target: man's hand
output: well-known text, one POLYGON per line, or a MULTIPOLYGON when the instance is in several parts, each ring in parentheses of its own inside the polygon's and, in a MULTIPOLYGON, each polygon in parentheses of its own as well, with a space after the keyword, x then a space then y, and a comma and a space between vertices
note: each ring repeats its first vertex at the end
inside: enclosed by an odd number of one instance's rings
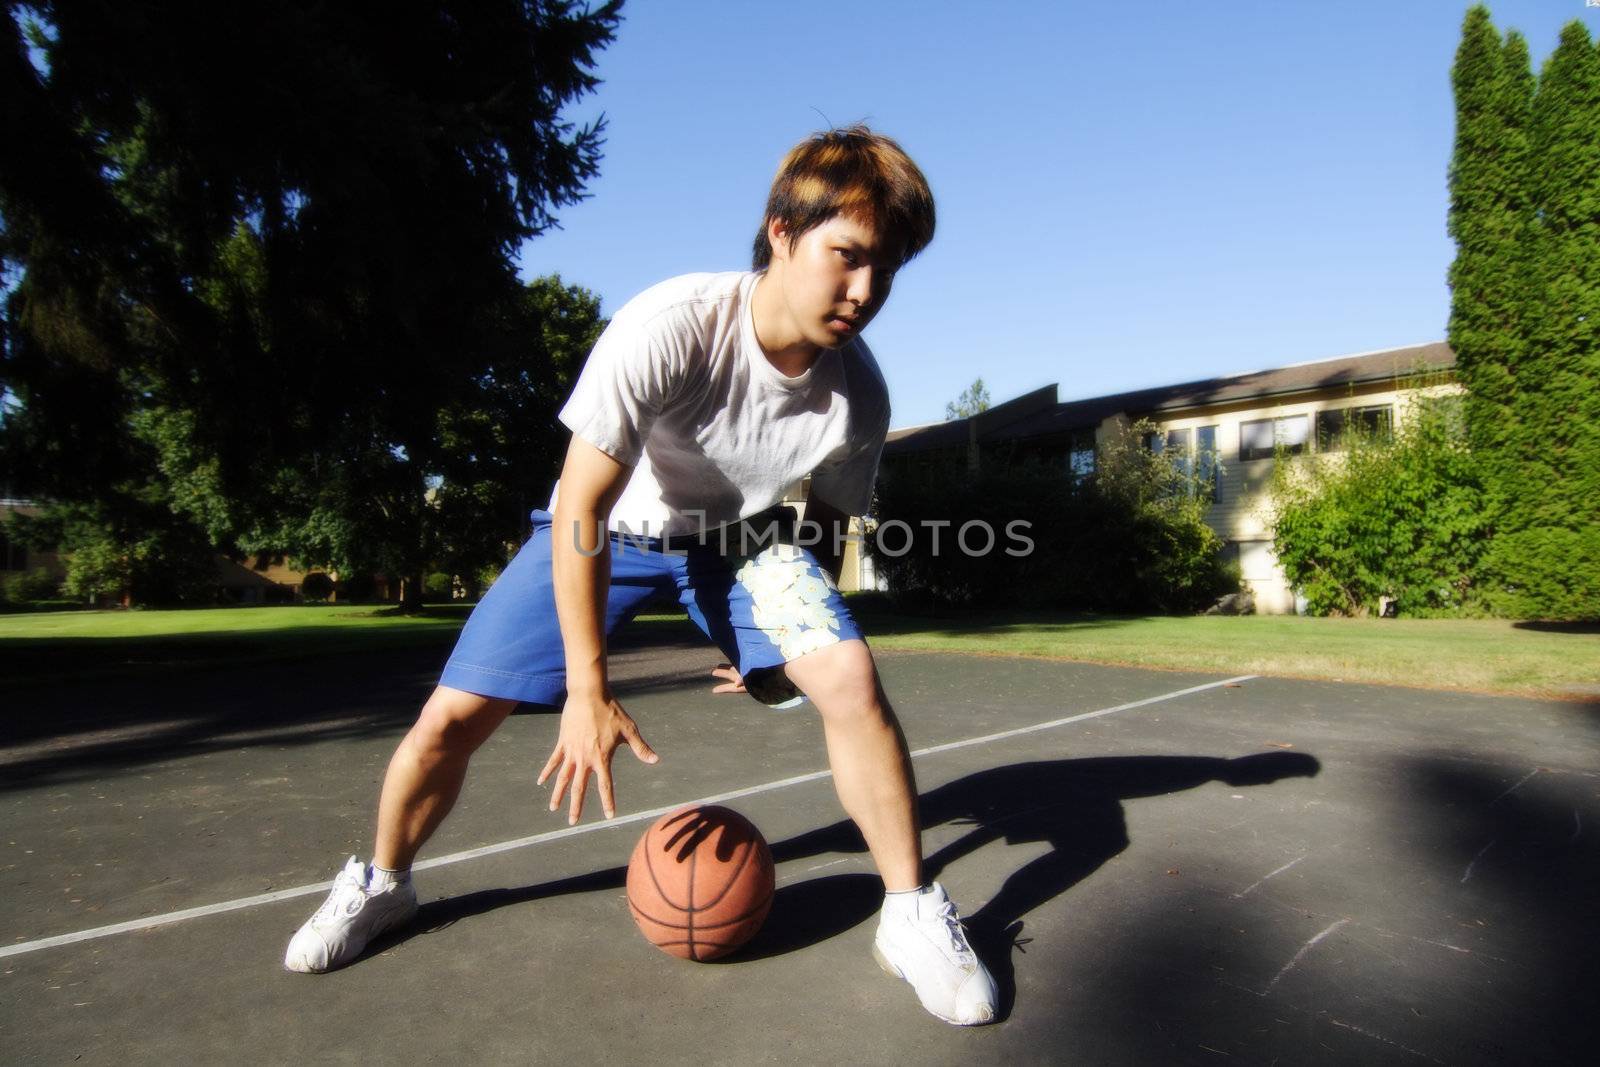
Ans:
POLYGON ((556 774, 549 810, 557 811, 570 786, 569 825, 575 825, 580 819, 590 773, 595 774, 599 796, 606 818, 616 816, 610 765, 615 750, 624 740, 643 763, 656 764, 660 758, 642 738, 635 722, 615 699, 608 696, 568 696, 562 714, 558 742, 537 782, 542 786, 552 773, 556 774))
POLYGON ((710 672, 715 677, 723 679, 724 683, 713 688, 713 694, 742 693, 746 692, 741 675, 731 664, 724 663, 719 665, 710 672))

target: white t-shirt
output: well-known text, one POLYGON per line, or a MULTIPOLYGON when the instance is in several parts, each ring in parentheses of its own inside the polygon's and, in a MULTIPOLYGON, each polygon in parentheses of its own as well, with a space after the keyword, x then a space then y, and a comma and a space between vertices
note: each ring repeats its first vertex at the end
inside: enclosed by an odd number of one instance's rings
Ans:
POLYGON ((868 348, 858 337, 837 349, 823 349, 805 374, 788 378, 770 363, 757 342, 750 305, 759 273, 685 274, 652 287, 623 305, 596 343, 559 418, 575 434, 635 470, 611 517, 610 528, 653 537, 695 533, 757 514, 781 500, 786 489, 811 474, 811 494, 847 514, 866 513, 891 415, 885 382, 868 348))

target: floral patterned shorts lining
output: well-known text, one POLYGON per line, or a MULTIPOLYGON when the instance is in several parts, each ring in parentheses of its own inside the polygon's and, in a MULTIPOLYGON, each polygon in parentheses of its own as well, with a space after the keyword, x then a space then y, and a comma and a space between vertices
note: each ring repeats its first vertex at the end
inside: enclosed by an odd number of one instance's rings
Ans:
MULTIPOLYGON (((612 535, 611 584, 606 606, 607 635, 626 623, 651 597, 674 594, 693 620, 739 670, 751 696, 772 708, 789 708, 805 701, 781 669, 785 662, 836 643, 862 637, 838 589, 809 550, 785 542, 725 555, 714 546, 668 552, 658 542, 612 535)), ((532 536, 472 613, 441 676, 440 684, 483 695, 560 706, 565 696, 565 657, 555 609, 551 571, 552 515, 535 510, 532 536)))

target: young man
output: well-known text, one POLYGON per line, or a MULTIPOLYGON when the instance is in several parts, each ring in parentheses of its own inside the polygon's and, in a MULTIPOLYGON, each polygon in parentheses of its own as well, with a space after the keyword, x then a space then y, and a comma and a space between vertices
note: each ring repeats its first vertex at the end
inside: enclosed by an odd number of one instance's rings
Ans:
POLYGON ((569 806, 569 824, 579 820, 591 777, 606 817, 616 814, 610 767, 615 748, 624 743, 646 764, 658 759, 608 686, 604 640, 657 591, 672 590, 731 661, 716 692, 746 692, 775 707, 811 700, 821 716, 837 794, 862 833, 887 889, 873 948, 881 967, 911 983, 927 1011, 962 1026, 992 1021, 996 993, 992 978, 971 949, 943 887, 923 884, 914 786, 907 748, 869 652, 835 584, 848 517, 866 513, 889 420, 887 388, 860 334, 886 301, 897 269, 927 246, 934 229, 934 202, 921 171, 893 141, 859 126, 816 135, 790 151, 772 186, 750 273, 685 275, 653 287, 623 306, 597 343, 560 418, 574 434, 550 510, 534 512, 534 534, 471 616, 437 688, 391 761, 381 794, 373 865, 350 860, 324 905, 292 938, 284 964, 293 971, 321 972, 352 962, 376 934, 411 919, 418 909, 409 866, 458 796, 470 757, 520 701, 563 705, 558 741, 538 780, 553 782, 550 811, 569 806), (806 526, 820 524, 822 539, 773 535, 784 490, 810 475, 806 526))

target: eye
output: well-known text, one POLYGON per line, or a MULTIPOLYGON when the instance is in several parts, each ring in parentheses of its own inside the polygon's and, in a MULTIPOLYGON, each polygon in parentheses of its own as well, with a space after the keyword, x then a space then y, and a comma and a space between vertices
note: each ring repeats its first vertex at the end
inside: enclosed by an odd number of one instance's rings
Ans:
POLYGON ((846 248, 840 248, 836 250, 847 265, 854 267, 858 264, 858 257, 853 250, 846 248))

